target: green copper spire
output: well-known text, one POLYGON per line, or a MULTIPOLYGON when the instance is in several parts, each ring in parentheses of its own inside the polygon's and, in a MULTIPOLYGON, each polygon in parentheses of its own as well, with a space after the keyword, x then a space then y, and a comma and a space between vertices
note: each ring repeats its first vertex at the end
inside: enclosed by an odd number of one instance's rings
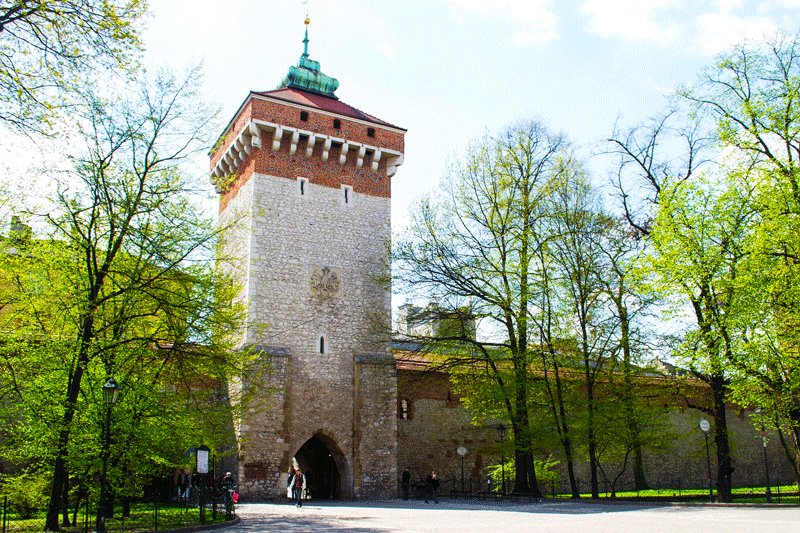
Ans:
POLYGON ((303 40, 304 46, 304 51, 300 58, 297 66, 291 66, 288 73, 277 89, 286 88, 294 88, 338 99, 334 93, 339 85, 338 80, 324 74, 320 70, 320 63, 309 58, 308 49, 308 26, 310 22, 308 16, 305 20, 305 36, 303 40))

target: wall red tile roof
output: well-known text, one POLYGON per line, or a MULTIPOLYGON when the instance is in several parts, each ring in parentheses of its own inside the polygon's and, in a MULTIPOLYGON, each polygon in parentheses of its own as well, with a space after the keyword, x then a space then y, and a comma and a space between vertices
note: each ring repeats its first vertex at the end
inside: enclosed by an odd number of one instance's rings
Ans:
POLYGON ((406 130, 377 118, 361 111, 337 99, 292 88, 284 88, 275 90, 259 92, 254 90, 253 94, 274 98, 306 106, 352 118, 373 123, 377 125, 406 130))

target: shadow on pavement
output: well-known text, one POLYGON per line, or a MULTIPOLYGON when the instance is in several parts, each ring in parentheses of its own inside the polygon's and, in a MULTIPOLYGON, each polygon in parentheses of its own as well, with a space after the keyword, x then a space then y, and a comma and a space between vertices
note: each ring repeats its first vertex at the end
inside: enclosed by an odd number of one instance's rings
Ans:
MULTIPOLYGON (((432 510, 469 510, 555 514, 590 514, 630 512, 675 507, 668 503, 658 502, 634 502, 575 500, 558 500, 546 499, 530 502, 471 500, 460 500, 440 499, 440 503, 436 504, 432 502, 427 504, 422 501, 387 500, 315 501, 309 501, 306 505, 323 508, 335 508, 340 507, 355 508, 382 508, 414 511, 427 509, 432 510)), ((255 505, 267 505, 277 510, 284 506, 291 507, 290 505, 281 503, 264 503, 255 505)), ((675 508, 689 507, 681 505, 675 508)))
POLYGON ((240 524, 230 529, 230 531, 261 532, 302 531, 324 531, 328 533, 379 533, 383 531, 394 531, 369 525, 371 517, 358 517, 306 516, 298 514, 281 516, 267 516, 261 515, 243 516, 240 524), (349 523, 357 521, 358 525, 349 523))

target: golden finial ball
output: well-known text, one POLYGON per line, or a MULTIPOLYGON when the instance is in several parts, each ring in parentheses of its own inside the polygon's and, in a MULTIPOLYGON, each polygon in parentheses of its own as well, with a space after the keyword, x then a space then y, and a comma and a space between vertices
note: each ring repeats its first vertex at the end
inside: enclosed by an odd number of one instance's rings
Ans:
POLYGON ((310 24, 310 20, 307 16, 304 21, 304 24, 308 26, 310 24))

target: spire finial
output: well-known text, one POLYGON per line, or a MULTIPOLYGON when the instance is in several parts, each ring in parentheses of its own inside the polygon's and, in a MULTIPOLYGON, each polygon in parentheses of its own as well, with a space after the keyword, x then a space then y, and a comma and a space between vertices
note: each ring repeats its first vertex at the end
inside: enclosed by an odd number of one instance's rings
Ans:
POLYGON ((339 83, 336 79, 326 75, 321 72, 319 62, 309 58, 308 47, 308 27, 310 23, 310 19, 308 15, 308 0, 305 0, 307 14, 304 20, 305 28, 305 33, 303 41, 304 45, 304 49, 297 65, 290 67, 289 72, 284 78, 278 88, 293 88, 322 95, 336 99, 335 91, 338 87, 339 83))
POLYGON ((308 15, 307 15, 304 21, 305 27, 306 25, 305 31, 305 35, 303 40, 304 46, 304 51, 303 55, 307 57, 308 55, 308 41, 309 43, 308 34, 308 27, 310 23, 310 19, 309 19, 308 15))

